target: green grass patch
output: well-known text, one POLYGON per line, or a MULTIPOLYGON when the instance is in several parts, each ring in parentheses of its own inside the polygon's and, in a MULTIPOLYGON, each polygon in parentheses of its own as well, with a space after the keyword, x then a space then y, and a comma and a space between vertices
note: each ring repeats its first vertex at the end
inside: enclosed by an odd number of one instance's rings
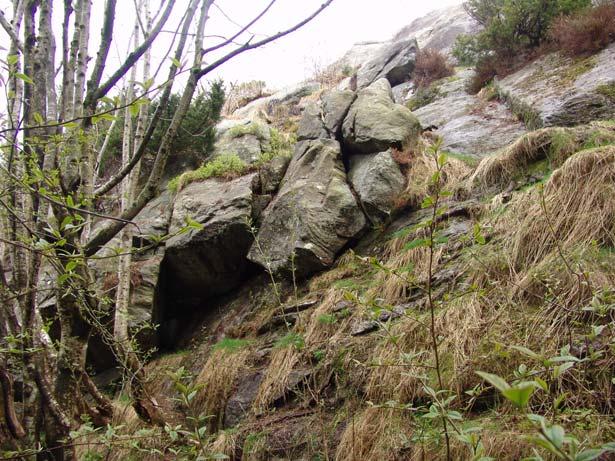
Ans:
POLYGON ((224 338, 212 347, 212 351, 216 351, 220 350, 232 353, 241 350, 249 345, 251 341, 246 339, 230 338, 224 338))
POLYGON ((445 153, 447 157, 449 157, 460 161, 473 168, 477 166, 480 162, 480 159, 470 155, 454 152, 447 151, 443 153, 445 153))
POLYGON ((615 82, 610 82, 612 83, 603 84, 598 86, 595 91, 597 93, 605 96, 613 101, 615 101, 615 82))
POLYGON ((204 180, 215 177, 232 177, 241 175, 248 169, 248 165, 235 154, 223 154, 208 162, 196 170, 192 171, 186 172, 170 180, 167 187, 173 192, 178 192, 190 183, 204 180))
POLYGON ((267 139, 269 133, 269 129, 265 125, 258 123, 253 122, 248 124, 235 126, 229 129, 228 134, 229 138, 236 138, 247 135, 252 135, 256 137, 261 141, 267 139))
POLYGON ((414 95, 410 98, 406 104, 406 106, 409 110, 413 111, 432 103, 442 96, 438 86, 434 84, 427 87, 420 87, 415 91, 414 95))
POLYGON ((284 336, 276 341, 275 347, 281 349, 292 347, 300 351, 305 347, 305 341, 302 335, 294 332, 289 332, 284 336))

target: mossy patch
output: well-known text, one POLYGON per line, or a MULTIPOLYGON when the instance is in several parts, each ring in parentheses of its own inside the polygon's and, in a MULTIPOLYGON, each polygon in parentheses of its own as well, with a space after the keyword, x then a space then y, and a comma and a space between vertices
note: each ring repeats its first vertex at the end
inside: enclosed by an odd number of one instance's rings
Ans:
POLYGON ((615 82, 611 82, 609 83, 600 85, 595 89, 596 93, 603 95, 615 102, 615 82))
POLYGON ((193 182, 202 181, 210 178, 219 177, 236 177, 242 175, 248 168, 247 164, 235 154, 223 154, 208 162, 196 170, 186 172, 170 180, 167 187, 173 192, 178 192, 187 185, 193 182))

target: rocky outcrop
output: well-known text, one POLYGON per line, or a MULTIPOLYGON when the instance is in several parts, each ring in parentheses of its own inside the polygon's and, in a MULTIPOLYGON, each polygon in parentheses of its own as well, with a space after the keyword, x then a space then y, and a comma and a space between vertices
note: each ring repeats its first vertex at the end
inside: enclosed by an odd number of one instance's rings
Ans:
POLYGON ((435 101, 421 108, 414 110, 413 114, 418 118, 422 126, 429 127, 437 127, 435 133, 443 138, 442 148, 447 151, 471 156, 480 157, 490 154, 509 144, 526 132, 524 124, 513 115, 507 106, 496 99, 487 100, 480 96, 468 95, 465 89, 468 81, 474 73, 468 69, 460 72, 455 76, 437 84, 433 85, 433 90, 437 95, 435 101))
POLYGON ((354 155, 350 157, 349 179, 362 204, 364 210, 373 224, 382 223, 386 221, 394 207, 396 198, 403 192, 405 185, 405 178, 398 165, 393 158, 390 151, 380 152, 380 153, 364 155, 354 155))
POLYGON ((342 248, 363 230, 366 221, 347 183, 339 143, 332 139, 316 139, 298 143, 278 195, 267 209, 255 243, 249 251, 248 258, 273 273, 287 273, 294 272, 297 277, 304 277, 331 265, 342 248))
POLYGON ((383 78, 359 92, 356 100, 352 105, 343 123, 342 130, 345 145, 351 152, 365 154, 381 152, 393 147, 401 147, 403 143, 417 136, 420 129, 419 123, 415 116, 405 107, 394 103, 389 82, 383 78))
POLYGON ((237 118, 247 118, 252 120, 265 119, 273 112, 276 106, 286 105, 287 106, 298 106, 303 98, 312 94, 320 89, 320 84, 316 82, 304 82, 299 84, 293 85, 282 89, 269 96, 257 99, 251 102, 245 106, 238 109, 232 115, 237 118))
POLYGON ((175 200, 170 228, 172 237, 168 240, 163 264, 167 281, 166 296, 172 298, 175 304, 192 305, 201 301, 205 298, 222 294, 234 288, 242 281, 248 266, 246 255, 253 241, 250 223, 253 217, 254 189, 257 177, 255 173, 225 183, 215 179, 190 184, 179 193, 175 200), (189 220, 201 225, 185 228, 189 220))
POLYGON ((323 138, 331 138, 336 139, 340 137, 342 124, 347 113, 356 96, 354 92, 347 90, 332 90, 322 94, 318 101, 312 103, 306 108, 300 121, 297 133, 297 137, 298 141, 323 138))
POLYGON ((270 145, 270 128, 263 123, 246 119, 242 119, 233 124, 226 121, 217 127, 218 134, 215 146, 214 156, 234 154, 248 164, 258 161, 262 154, 268 150, 270 145))
POLYGON ((615 75, 613 64, 615 60, 615 44, 593 56, 573 59, 556 54, 550 54, 539 59, 497 82, 497 86, 500 92, 514 109, 521 113, 533 123, 534 127, 547 126, 570 126, 585 123, 599 119, 610 119, 615 117, 615 75))
POLYGON ((383 47, 376 51, 374 57, 360 68, 357 75, 357 82, 358 88, 364 88, 381 78, 386 78, 392 86, 394 86, 410 79, 411 74, 414 69, 418 45, 415 39, 413 38, 393 42, 383 47))
POLYGON ((449 53, 457 37, 462 34, 476 34, 481 27, 466 13, 462 5, 457 5, 437 10, 415 20, 397 32, 392 40, 401 40, 411 38, 415 38, 420 48, 425 49, 430 48, 449 53))

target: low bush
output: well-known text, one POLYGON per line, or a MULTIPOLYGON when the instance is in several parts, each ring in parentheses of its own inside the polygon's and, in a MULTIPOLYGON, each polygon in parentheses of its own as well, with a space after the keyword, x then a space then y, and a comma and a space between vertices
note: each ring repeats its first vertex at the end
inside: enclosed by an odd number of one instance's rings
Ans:
POLYGON ((469 94, 476 94, 483 88, 492 81, 499 72, 500 69, 497 63, 497 58, 492 56, 481 59, 475 66, 475 73, 469 81, 466 89, 469 94))
POLYGON ((566 54, 570 56, 576 56, 594 53, 603 49, 615 40, 615 3, 611 0, 590 9, 587 9, 570 16, 561 16, 554 21, 550 30, 550 36, 557 48, 562 50, 566 54))
POLYGON ((454 74, 454 68, 448 61, 446 56, 438 50, 434 49, 424 49, 417 52, 414 74, 414 81, 417 87, 427 87, 433 82, 442 78, 450 76, 454 74))

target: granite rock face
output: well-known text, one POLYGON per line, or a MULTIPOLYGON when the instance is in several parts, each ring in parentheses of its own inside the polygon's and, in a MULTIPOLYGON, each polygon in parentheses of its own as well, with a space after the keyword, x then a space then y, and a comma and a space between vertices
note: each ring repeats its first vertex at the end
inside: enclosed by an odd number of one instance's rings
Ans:
POLYGON ((248 255, 249 259, 273 273, 294 273, 298 277, 304 277, 332 265, 340 250, 365 227, 366 220, 347 182, 339 143, 332 139, 314 139, 298 143, 278 194, 265 212, 262 224, 248 255))
POLYGON ((394 103, 390 84, 386 79, 382 78, 366 88, 358 92, 357 98, 350 108, 342 127, 342 133, 345 146, 353 153, 367 154, 385 151, 391 147, 399 147, 419 134, 420 128, 419 120, 405 107, 394 103))
POLYGON ((372 154, 351 156, 348 178, 357 194, 368 217, 373 224, 385 222, 394 208, 395 200, 403 191, 405 187, 405 178, 398 165, 394 160, 390 151, 372 154))
POLYGON ((615 115, 615 72, 612 65, 615 60, 615 44, 613 44, 594 56, 571 59, 556 53, 547 55, 529 64, 518 71, 500 80, 496 84, 501 94, 513 105, 532 115, 535 126, 571 126, 601 119, 612 119, 615 115))
POLYGON ((437 128, 434 132, 443 138, 442 148, 447 151, 471 156, 479 158, 493 153, 512 142, 527 131, 525 126, 510 110, 506 105, 496 99, 487 100, 481 95, 468 95, 465 89, 468 81, 472 76, 473 72, 469 70, 464 70, 459 72, 453 77, 446 80, 437 86, 438 95, 435 101, 412 112, 418 118, 422 126, 427 127, 437 128))

